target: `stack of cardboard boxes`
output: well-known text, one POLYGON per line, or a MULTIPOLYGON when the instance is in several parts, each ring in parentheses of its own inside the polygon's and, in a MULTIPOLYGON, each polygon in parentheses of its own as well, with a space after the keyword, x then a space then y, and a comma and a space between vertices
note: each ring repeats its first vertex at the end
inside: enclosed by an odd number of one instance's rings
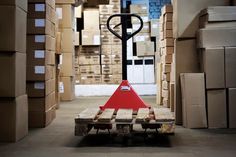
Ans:
POLYGON ((78 49, 76 54, 78 55, 79 73, 79 83, 82 84, 100 84, 101 82, 101 76, 100 55, 100 44, 101 46, 100 38, 99 17, 99 9, 97 8, 84 8, 83 13, 84 28, 81 32, 82 36, 81 35, 82 40, 82 44, 78 49))
MULTIPOLYGON (((121 82, 122 78, 122 53, 121 40, 115 36, 108 30, 107 25, 107 20, 111 15, 115 14, 119 14, 121 11, 120 1, 109 1, 111 2, 107 5, 99 5, 100 22, 101 34, 101 45, 102 43, 101 50, 101 64, 102 80, 102 84, 118 84, 121 82)), ((112 28, 116 25, 120 23, 120 18, 118 17, 114 17, 110 22, 110 27, 112 28)), ((121 28, 120 26, 118 27, 113 29, 115 32, 121 35, 121 28)))
POLYGON ((0 70, 2 75, 0 78, 0 142, 14 142, 19 140, 28 134, 28 102, 26 92, 26 36, 27 4, 27 0, 16 1, 2 0, 0 3, 0 22, 1 20, 0 29, 1 36, 0 41, 0 70))
POLYGON ((209 7, 200 13, 200 28, 198 32, 198 46, 201 56, 201 67, 203 73, 204 71, 206 78, 206 85, 208 125, 209 128, 227 128, 228 124, 230 128, 236 128, 235 104, 236 90, 236 76, 235 72, 236 64, 236 22, 236 6, 216 6, 214 7, 209 7), (229 121, 227 123, 227 116, 229 121))
MULTIPOLYGON (((180 78, 180 73, 196 73, 200 72, 200 68, 199 59, 197 51, 196 38, 196 33, 199 27, 199 14, 201 10, 209 6, 220 6, 229 5, 229 0, 197 0, 199 1, 193 0, 187 0, 189 1, 181 0, 172 0, 173 8, 173 36, 175 39, 174 43, 175 77, 174 103, 175 109, 175 118, 177 124, 182 124, 182 117, 183 115, 182 110, 180 78)), ((215 41, 218 38, 214 38, 215 41)))
POLYGON ((159 89, 161 94, 160 103, 166 107, 172 108, 170 109, 174 112, 174 108, 171 102, 172 100, 173 102, 173 92, 170 90, 173 90, 174 79, 170 77, 172 76, 174 72, 174 67, 173 69, 174 63, 173 59, 174 53, 174 44, 173 33, 172 24, 173 10, 172 5, 166 5, 162 8, 162 12, 160 20, 160 48, 159 50, 161 66, 160 64, 159 68, 163 69, 160 71, 161 79, 162 80, 159 89))
POLYGON ((55 59, 55 21, 56 17, 55 10, 55 0, 49 0, 45 1, 39 0, 28 0, 28 8, 27 31, 27 89, 29 100, 29 127, 44 127, 51 123, 56 116, 55 107, 55 78, 56 74, 55 59))
POLYGON ((58 30, 61 34, 61 58, 60 63, 61 61, 60 70, 60 99, 63 101, 69 101, 74 99, 75 97, 75 65, 74 67, 75 59, 74 36, 74 20, 75 22, 74 15, 74 8, 73 3, 74 5, 75 1, 66 1, 56 0, 56 11, 58 19, 59 26, 58 30))

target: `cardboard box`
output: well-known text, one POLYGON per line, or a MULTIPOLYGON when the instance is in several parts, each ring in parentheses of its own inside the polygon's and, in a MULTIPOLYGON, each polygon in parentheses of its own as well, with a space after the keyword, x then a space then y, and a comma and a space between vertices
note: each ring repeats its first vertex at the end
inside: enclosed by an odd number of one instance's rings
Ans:
POLYGON ((121 3, 120 0, 109 0, 109 4, 120 4, 121 3))
POLYGON ((111 55, 111 64, 122 64, 122 55, 111 55))
MULTIPOLYGON (((143 23, 143 27, 140 31, 140 32, 145 33, 149 33, 150 31, 150 26, 149 22, 145 22, 147 23, 143 23)), ((140 24, 132 24, 133 31, 137 31, 140 27, 140 24)))
POLYGON ((0 3, 0 5, 16 6, 20 8, 26 12, 27 12, 27 10, 28 0, 20 0, 22 1, 16 0, 1 0, 0 3))
POLYGON ((29 3, 28 6, 28 13, 27 18, 30 19, 46 19, 50 21, 55 24, 56 22, 56 17, 57 17, 55 9, 55 3, 54 3, 54 8, 50 5, 53 5, 53 4, 51 4, 43 2, 36 2, 34 3, 29 3))
POLYGON ((46 19, 27 19, 27 34, 44 34, 49 35, 53 37, 55 37, 55 24, 54 24, 48 20, 46 19))
POLYGON ((162 97, 166 99, 169 99, 169 90, 166 90, 162 89, 162 97))
POLYGON ((136 4, 131 4, 130 7, 130 13, 139 14, 147 14, 148 12, 148 7, 146 5, 136 4))
POLYGON ((84 29, 87 30, 99 30, 99 10, 97 9, 86 9, 83 11, 84 15, 84 29))
POLYGON ((102 65, 102 74, 113 74, 113 65, 102 65))
POLYGON ((214 89, 225 88, 225 57, 224 59, 225 55, 224 49, 223 47, 221 48, 207 48, 202 50, 202 69, 205 74, 206 78, 206 89, 214 89))
POLYGON ((235 58, 236 60, 236 47, 226 47, 225 50, 225 74, 226 84, 226 88, 235 88, 236 86, 236 76, 235 72, 236 64, 235 58))
POLYGON ((173 38, 173 31, 171 30, 164 30, 163 34, 164 38, 173 38))
POLYGON ((148 33, 139 33, 133 37, 133 42, 146 41, 150 41, 150 34, 148 33))
POLYGON ((227 115, 226 98, 226 90, 208 90, 207 93, 207 102, 208 120, 208 127, 211 128, 227 128, 227 115))
POLYGON ((161 55, 170 55, 174 53, 174 47, 168 47, 170 46, 167 47, 163 47, 161 50, 161 55))
POLYGON ((197 31, 199 27, 199 14, 202 9, 204 9, 209 6, 220 6, 229 5, 229 0, 197 0, 199 1, 193 0, 186 1, 184 0, 174 0, 172 6, 173 4, 173 26, 174 38, 191 38, 195 37, 197 31))
POLYGON ((82 18, 82 12, 83 8, 82 5, 80 5, 76 7, 75 6, 74 11, 75 15, 73 16, 76 18, 82 18))
POLYGON ((111 14, 120 14, 121 12, 121 5, 119 4, 113 4, 111 8, 111 14))
POLYGON ((23 53, 27 52, 26 51, 26 24, 27 26, 26 21, 27 16, 26 12, 19 8, 14 6, 0 6, 0 19, 1 23, 0 28, 1 26, 0 32, 1 36, 0 41, 0 51, 17 51, 23 53))
POLYGON ((82 30, 82 45, 88 46, 89 45, 99 45, 101 44, 100 37, 100 30, 82 30))
POLYGON ((113 43, 113 36, 108 34, 109 35, 101 35, 101 41, 102 45, 112 45, 113 43))
MULTIPOLYGON (((104 24, 102 25, 100 25, 101 31, 101 35, 114 35, 108 30, 107 25, 104 25, 104 24)), ((110 26, 113 30, 114 31, 119 34, 121 34, 121 26, 119 26, 115 28, 114 29, 115 25, 113 24, 110 25, 110 26)))
POLYGON ((79 32, 74 32, 74 46, 79 46, 80 45, 80 41, 79 38, 80 40, 80 36, 79 32))
POLYGON ((112 38, 112 45, 121 45, 121 39, 113 35, 112 38))
POLYGON ((101 55, 101 62, 102 66, 104 64, 112 64, 112 55, 101 55))
POLYGON ((161 77, 162 69, 162 63, 158 62, 156 64, 156 83, 158 84, 157 89, 156 103, 157 105, 161 105, 162 103, 162 96, 161 98, 162 93, 161 95, 162 88, 161 85, 162 87, 161 79, 162 81, 161 77))
POLYGON ((38 111, 40 112, 35 111, 37 112, 31 112, 30 110, 29 115, 29 127, 32 128, 43 128, 49 125, 56 117, 56 109, 54 105, 53 107, 51 107, 48 111, 44 112, 38 111))
POLYGON ((102 80, 102 76, 100 75, 81 75, 80 77, 79 84, 101 84, 102 80))
POLYGON ((55 38, 52 37, 48 35, 27 35, 27 51, 36 50, 34 49, 43 50, 50 50, 55 51, 55 38))
POLYGON ((162 75, 162 80, 165 81, 171 82, 170 81, 170 73, 163 73, 162 71, 161 77, 162 75))
POLYGON ((61 83, 60 92, 60 99, 63 101, 70 101, 74 99, 75 97, 75 78, 73 77, 61 77, 60 85, 61 83))
POLYGON ((167 38, 162 41, 162 45, 160 46, 165 47, 173 47, 174 45, 174 39, 172 38, 167 38))
POLYGON ((171 64, 162 64, 162 67, 163 73, 170 73, 171 71, 171 64))
POLYGON ((105 84, 120 84, 122 80, 122 75, 117 74, 119 75, 115 74, 113 75, 102 75, 102 83, 105 84))
POLYGON ((26 85, 28 97, 31 98, 35 98, 44 97, 48 95, 54 91, 55 91, 55 79, 51 79, 47 81, 37 81, 27 82, 27 87, 26 85))
MULTIPOLYGON (((149 22, 149 19, 148 14, 139 14, 139 15, 143 21, 143 23, 149 22)), ((131 17, 131 23, 134 24, 139 24, 140 22, 138 18, 136 17, 131 17)))
MULTIPOLYGON (((79 53, 76 54, 90 55, 99 55, 100 53, 100 47, 98 46, 80 46, 79 49, 79 53)), ((103 44, 102 47, 104 46, 103 44)))
POLYGON ((63 76, 73 76, 75 75, 75 71, 74 67, 75 65, 74 54, 72 53, 63 53, 62 56, 62 64, 60 66, 61 72, 60 70, 60 75, 63 76))
POLYGON ((27 95, 23 95, 15 98, 4 98, 0 99, 0 141, 3 142, 15 142, 21 139, 27 135, 28 133, 28 102, 27 95))
MULTIPOLYGON (((107 23, 108 17, 109 19, 110 15, 100 15, 100 25, 106 25, 107 23)), ((113 17, 111 21, 110 19, 110 24, 116 25, 120 23, 121 21, 120 22, 120 17, 114 17, 114 19, 113 17)))
POLYGON ((29 98, 28 100, 29 108, 29 112, 45 112, 47 111, 56 104, 56 100, 55 91, 46 96, 41 98, 29 98))
POLYGON ((96 74, 101 74, 101 69, 100 65, 86 65, 88 66, 84 65, 86 66, 79 66, 80 72, 80 74, 85 74, 89 75, 96 74))
POLYGON ((74 33, 73 29, 61 29, 61 37, 62 35, 61 49, 62 53, 74 53, 74 33))
POLYGON ((150 22, 150 26, 151 32, 150 30, 151 34, 151 37, 155 37, 159 36, 159 24, 160 26, 159 22, 160 23, 159 19, 151 19, 150 22))
POLYGON ((215 47, 231 46, 235 46, 236 44, 236 37, 235 39, 236 33, 236 29, 234 28, 206 28, 204 29, 200 29, 198 32, 198 48, 215 47))
POLYGON ((200 72, 199 58, 198 55, 196 45, 196 40, 194 39, 188 39, 186 40, 175 40, 175 58, 175 81, 176 85, 175 90, 175 112, 176 116, 175 116, 177 125, 182 123, 182 111, 181 94, 180 77, 179 79, 180 73, 196 73, 200 72))
POLYGON ((162 81, 162 89, 164 90, 168 90, 169 88, 169 82, 165 81, 162 81))
POLYGON ((236 116, 234 110, 235 112, 236 106, 236 88, 229 88, 228 91, 228 103, 229 107, 228 111, 229 121, 229 128, 236 128, 236 116))
POLYGON ((113 50, 111 50, 113 55, 121 55, 122 53, 122 45, 111 45, 112 49, 113 50))
POLYGON ((26 83, 26 54, 20 53, 16 53, 12 52, 12 53, 7 52, 5 53, 1 52, 0 55, 0 69, 2 76, 1 78, 0 76, 0 97, 16 97, 22 95, 26 93, 26 87, 25 89, 26 83))
POLYGON ((171 22, 164 22, 164 30, 172 30, 173 28, 173 23, 171 22))
POLYGON ((202 73, 184 73, 180 74, 181 85, 182 101, 183 109, 182 107, 183 117, 183 126, 187 128, 206 128, 207 126, 206 108, 205 95, 205 83, 204 74, 202 73))
POLYGON ((99 13, 101 14, 110 15, 112 11, 111 7, 112 9, 112 5, 99 5, 99 13))
POLYGON ((97 65, 100 64, 100 56, 98 55, 80 55, 79 58, 79 65, 89 65, 93 64, 97 65))
POLYGON ((143 41, 141 42, 136 42, 137 57, 138 56, 154 56, 154 42, 148 41, 143 41))
POLYGON ((173 13, 173 6, 170 4, 166 4, 168 5, 164 5, 161 9, 161 14, 163 15, 167 13, 173 13))
POLYGON ((45 81, 50 79, 54 79, 55 77, 55 66, 47 65, 48 66, 42 65, 36 65, 34 66, 27 66, 27 71, 26 80, 29 81, 45 81))
POLYGON ((43 65, 55 65, 55 53, 54 51, 42 50, 36 50, 32 51, 28 51, 27 54, 27 64, 28 66, 43 65))
POLYGON ((61 44, 62 40, 62 37, 61 32, 57 32, 56 35, 56 47, 55 45, 56 49, 56 54, 61 54, 61 50, 62 42, 61 44))
POLYGON ((63 0, 56 0, 56 4, 69 4, 73 5, 73 4, 77 3, 78 0, 65 0, 67 1, 63 0))
POLYGON ((112 66, 112 74, 122 74, 122 64, 115 64, 113 65, 112 66))
POLYGON ((173 20, 173 13, 166 13, 164 16, 164 22, 172 22, 173 20))
POLYGON ((56 13, 59 20, 59 28, 68 28, 73 29, 75 24, 74 23, 74 8, 71 4, 67 4, 59 5, 57 3, 56 8, 56 13))
POLYGON ((165 98, 162 99, 163 103, 163 106, 169 108, 170 106, 170 100, 165 98))
POLYGON ((101 53, 104 55, 111 55, 112 53, 112 46, 114 45, 102 45, 101 48, 101 53))
POLYGON ((28 0, 28 4, 42 3, 48 4, 51 8, 55 9, 55 3, 59 3, 54 1, 56 0, 28 0))
POLYGON ((172 62, 172 55, 164 55, 162 56, 161 57, 161 61, 162 63, 171 64, 172 62))

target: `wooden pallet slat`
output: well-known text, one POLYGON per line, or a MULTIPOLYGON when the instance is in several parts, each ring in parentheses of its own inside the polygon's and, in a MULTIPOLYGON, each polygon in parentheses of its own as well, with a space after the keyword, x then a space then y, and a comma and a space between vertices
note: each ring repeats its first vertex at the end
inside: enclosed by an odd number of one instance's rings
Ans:
POLYGON ((101 113, 103 114, 99 115, 98 120, 100 122, 110 122, 112 118, 115 111, 115 109, 106 109, 101 113))
POLYGON ((88 108, 86 109, 79 114, 77 120, 80 121, 84 121, 88 122, 93 121, 96 117, 100 110, 99 108, 88 108))
POLYGON ((132 117, 133 111, 132 109, 119 109, 117 112, 116 119, 115 117, 116 122, 131 122, 133 119, 133 115, 132 117))
POLYGON ((155 117, 156 122, 157 121, 174 121, 174 117, 169 108, 153 108, 155 117))
POLYGON ((136 122, 146 122, 150 121, 150 119, 149 112, 150 114, 149 108, 140 108, 138 111, 136 118, 136 122))

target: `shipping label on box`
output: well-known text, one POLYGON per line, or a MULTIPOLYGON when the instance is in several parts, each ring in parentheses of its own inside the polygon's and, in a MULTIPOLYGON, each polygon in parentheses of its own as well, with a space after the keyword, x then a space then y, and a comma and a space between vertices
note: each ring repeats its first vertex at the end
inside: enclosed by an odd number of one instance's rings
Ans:
POLYGON ((113 66, 111 65, 102 65, 102 74, 113 74, 113 66))
POLYGON ((114 64, 121 64, 122 62, 122 55, 111 55, 111 63, 114 64))
POLYGON ((90 65, 94 64, 95 65, 99 65, 100 63, 100 55, 79 55, 79 65, 90 65))
POLYGON ((112 55, 101 55, 101 64, 112 64, 112 55))
POLYGON ((101 35, 101 41, 102 45, 112 45, 113 41, 113 36, 111 35, 101 35))

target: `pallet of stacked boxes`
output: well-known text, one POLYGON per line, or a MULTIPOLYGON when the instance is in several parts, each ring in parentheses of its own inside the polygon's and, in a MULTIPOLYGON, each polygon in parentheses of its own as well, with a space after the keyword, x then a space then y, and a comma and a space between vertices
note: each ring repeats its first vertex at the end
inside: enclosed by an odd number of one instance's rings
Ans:
POLYGON ((56 115, 55 106, 56 106, 55 79, 56 79, 55 52, 56 48, 55 47, 56 43, 55 36, 56 38, 55 29, 56 19, 55 4, 55 0, 29 0, 28 5, 27 33, 27 89, 29 100, 29 127, 45 127, 52 122, 56 115))
POLYGON ((235 97, 236 79, 235 71, 236 65, 236 41, 235 37, 236 11, 236 6, 215 6, 213 7, 209 7, 201 11, 200 15, 199 24, 200 28, 198 32, 198 44, 199 52, 201 55, 201 66, 202 72, 204 72, 206 76, 206 83, 208 122, 208 127, 211 128, 228 128, 226 127, 235 128, 236 126, 234 112, 235 107, 234 106, 235 101, 233 97, 235 97))
POLYGON ((15 142, 21 139, 28 134, 28 102, 26 92, 26 36, 27 14, 27 0, 17 1, 2 0, 0 3, 0 22, 1 20, 0 29, 1 36, 0 39, 1 44, 0 47, 0 70, 2 75, 0 78, 0 113, 0 142, 15 142))
POLYGON ((75 31, 74 6, 75 2, 74 0, 70 1, 66 1, 56 0, 56 11, 59 21, 59 31, 61 34, 61 46, 60 77, 59 89, 60 93, 60 99, 63 101, 70 101, 74 99, 75 97, 75 65, 74 67, 75 61, 75 54, 74 39, 75 31))

